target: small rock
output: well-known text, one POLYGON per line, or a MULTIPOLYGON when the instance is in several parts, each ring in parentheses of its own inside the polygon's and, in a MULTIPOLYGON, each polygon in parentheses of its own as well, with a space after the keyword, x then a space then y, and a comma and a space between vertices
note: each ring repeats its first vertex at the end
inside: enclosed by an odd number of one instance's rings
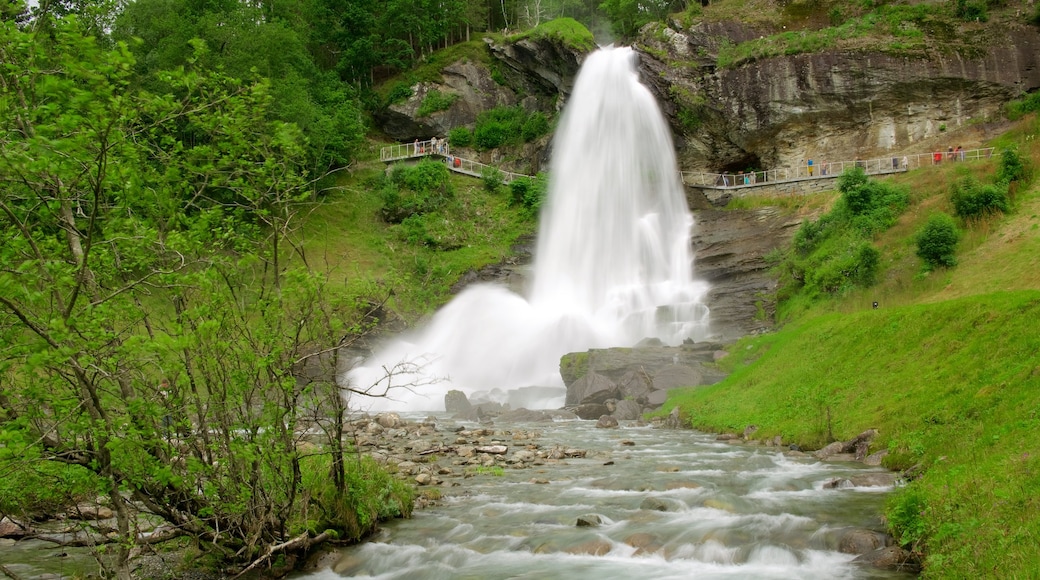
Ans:
POLYGON ((605 414, 605 415, 600 416, 596 424, 596 428, 607 429, 615 429, 619 427, 618 420, 614 417, 605 414))
POLYGON ((418 485, 429 485, 432 481, 432 476, 427 473, 421 473, 415 477, 415 480, 418 485))
POLYGON ((597 514, 585 514, 577 518, 576 525, 578 527, 596 527, 602 524, 603 520, 601 516, 597 514))

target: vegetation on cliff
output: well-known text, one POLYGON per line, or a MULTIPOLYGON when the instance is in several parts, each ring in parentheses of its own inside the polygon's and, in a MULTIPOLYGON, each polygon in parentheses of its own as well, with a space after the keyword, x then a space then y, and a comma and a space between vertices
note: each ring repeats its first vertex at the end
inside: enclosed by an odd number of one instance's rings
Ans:
MULTIPOLYGON (((910 205, 889 230, 871 236, 881 255, 875 286, 847 288, 836 294, 797 292, 780 305, 786 322, 778 332, 737 342, 722 363, 734 371, 722 384, 675 393, 664 410, 677 406, 693 427, 711 431, 738 430, 757 424, 756 439, 777 436, 811 450, 875 427, 880 433, 871 451, 888 450, 884 465, 907 472, 908 484, 893 497, 886 515, 895 538, 924 558, 926 577, 1011 577, 1030 574, 1040 566, 1035 546, 1040 529, 1037 498, 1040 493, 1040 446, 1032 435, 1040 420, 1040 342, 1034 324, 1040 317, 1040 190, 1025 177, 1009 187, 1009 211, 959 218, 964 237, 956 249, 957 267, 928 266, 917 256, 918 233, 937 211, 953 214, 956 195, 965 179, 999 183, 1006 163, 996 159, 984 162, 922 169, 889 179, 910 189, 910 205)), ((1035 117, 1030 117, 997 142, 1002 151, 1020 146, 1025 167, 1036 166, 1040 151, 1032 138, 1040 128, 1035 117)))

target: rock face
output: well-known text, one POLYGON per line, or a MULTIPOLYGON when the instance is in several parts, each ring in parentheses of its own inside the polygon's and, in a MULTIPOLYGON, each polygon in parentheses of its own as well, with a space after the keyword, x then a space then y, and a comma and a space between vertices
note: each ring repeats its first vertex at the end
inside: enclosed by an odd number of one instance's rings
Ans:
POLYGON ((708 282, 710 287, 706 300, 710 313, 710 336, 717 340, 728 341, 748 334, 766 331, 774 325, 777 278, 769 272, 770 264, 765 258, 769 253, 788 244, 804 217, 774 208, 765 207, 753 210, 703 210, 694 212, 695 223, 691 243, 694 254, 694 276, 708 282))
MULTIPOLYGON (((405 102, 392 103, 374 116, 379 128, 390 137, 401 142, 445 136, 455 127, 473 126, 479 113, 498 107, 520 105, 529 111, 555 112, 560 109, 569 94, 586 53, 569 47, 554 38, 527 39, 499 44, 488 41, 489 57, 502 66, 494 67, 505 76, 507 82, 499 85, 488 63, 464 59, 452 63, 441 70, 441 79, 431 82, 421 82, 411 87, 412 94, 405 102), (454 99, 447 109, 419 116, 424 101, 433 91, 454 99)), ((537 151, 531 153, 536 157, 542 157, 537 151)))
POLYGON ((987 37, 964 50, 907 51, 903 54, 853 46, 814 53, 762 58, 719 69, 716 64, 720 48, 781 31, 758 29, 736 22, 703 22, 687 28, 675 21, 645 28, 637 45, 642 55, 643 79, 661 100, 673 126, 684 171, 736 171, 754 167, 790 166, 826 154, 832 160, 883 155, 887 152, 918 146, 926 149, 942 140, 944 131, 997 117, 1006 101, 1040 86, 1040 30, 1023 22, 991 25, 982 33, 987 37), (683 110, 694 113, 703 122, 689 130, 678 114, 683 110))

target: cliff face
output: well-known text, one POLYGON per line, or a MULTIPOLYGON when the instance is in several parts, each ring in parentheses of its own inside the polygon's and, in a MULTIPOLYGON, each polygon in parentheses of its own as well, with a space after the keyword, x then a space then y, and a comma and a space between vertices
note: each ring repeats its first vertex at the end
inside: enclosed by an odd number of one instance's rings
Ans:
POLYGON ((788 166, 809 158, 839 160, 883 156, 890 152, 958 145, 943 141, 946 132, 999 117, 1004 103, 1040 86, 1040 34, 1036 27, 1021 24, 987 31, 986 41, 970 57, 954 51, 897 55, 877 50, 836 50, 759 59, 730 68, 718 68, 715 64, 720 47, 761 37, 763 32, 732 22, 699 25, 683 30, 675 22, 664 28, 648 28, 637 45, 643 56, 644 81, 653 88, 673 123, 683 169, 715 171, 788 166), (691 114, 698 126, 690 127, 691 114))

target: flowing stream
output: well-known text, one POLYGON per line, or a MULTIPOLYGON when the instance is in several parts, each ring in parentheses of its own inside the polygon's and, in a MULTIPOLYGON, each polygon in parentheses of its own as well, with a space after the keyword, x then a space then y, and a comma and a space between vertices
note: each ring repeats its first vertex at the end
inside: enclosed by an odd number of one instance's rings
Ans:
POLYGON ((911 574, 883 571, 850 563, 855 556, 837 551, 841 536, 851 529, 883 530, 879 516, 888 487, 823 488, 827 481, 883 470, 852 463, 822 463, 808 457, 788 457, 775 448, 725 444, 704 433, 645 428, 597 429, 588 420, 523 425, 541 430, 540 446, 561 445, 589 450, 588 457, 527 469, 505 469, 500 475, 482 474, 464 480, 460 487, 448 487, 440 505, 415 512, 412 519, 389 522, 374 540, 340 551, 326 568, 294 579, 329 580, 346 577, 392 579, 618 578, 779 578, 911 578, 911 574), (604 523, 595 527, 578 527, 578 517, 597 513, 604 523))

